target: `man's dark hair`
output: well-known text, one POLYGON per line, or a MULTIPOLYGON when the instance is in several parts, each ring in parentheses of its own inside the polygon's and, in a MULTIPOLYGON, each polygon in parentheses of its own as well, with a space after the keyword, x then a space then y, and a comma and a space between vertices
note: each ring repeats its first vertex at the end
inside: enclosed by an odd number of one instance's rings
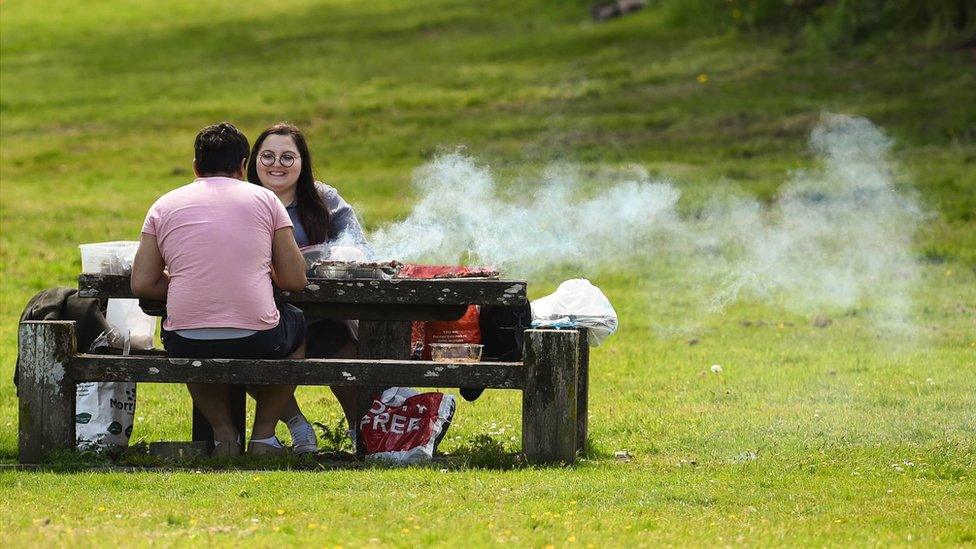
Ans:
POLYGON ((247 138, 233 125, 227 122, 208 126, 202 129, 196 136, 194 145, 196 170, 200 176, 204 176, 221 173, 234 173, 240 168, 242 160, 248 157, 249 145, 247 138))

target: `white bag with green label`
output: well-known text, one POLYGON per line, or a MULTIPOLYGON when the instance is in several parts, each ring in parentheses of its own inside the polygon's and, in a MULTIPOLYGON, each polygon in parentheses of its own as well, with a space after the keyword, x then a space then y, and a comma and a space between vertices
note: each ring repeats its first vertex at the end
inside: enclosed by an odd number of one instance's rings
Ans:
MULTIPOLYGON (((76 435, 79 450, 113 447, 126 447, 132 434, 136 401, 136 384, 132 382, 87 382, 76 385, 76 435)), ((105 345, 121 349, 128 356, 130 349, 152 349, 155 332, 156 320, 142 312, 136 299, 109 299, 106 318, 111 326, 110 330, 97 339, 93 346, 105 345)))
POLYGON ((126 447, 133 429, 136 400, 136 384, 131 382, 85 382, 77 384, 76 395, 76 433, 78 450, 85 450, 109 447, 126 447))

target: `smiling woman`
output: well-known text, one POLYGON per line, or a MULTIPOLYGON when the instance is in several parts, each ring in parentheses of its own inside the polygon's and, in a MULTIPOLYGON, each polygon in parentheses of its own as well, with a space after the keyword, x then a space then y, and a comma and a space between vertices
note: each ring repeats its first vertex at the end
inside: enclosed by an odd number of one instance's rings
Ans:
MULTIPOLYGON (((295 125, 280 123, 266 129, 258 136, 250 153, 247 170, 247 180, 273 191, 284 205, 294 225, 294 236, 299 247, 332 243, 355 246, 369 256, 371 251, 355 213, 349 204, 331 187, 315 180, 308 146, 303 134, 295 125)), ((323 319, 309 319, 306 354, 310 358, 352 358, 358 355, 358 322, 323 319)), ((293 397, 280 419, 289 425, 297 451, 313 451, 317 448, 314 432, 293 397)), ((356 402, 356 391, 354 387, 331 387, 345 413, 350 429, 355 426, 356 402)))
POLYGON ((272 190, 289 210, 289 214, 294 218, 298 245, 303 246, 324 241, 328 235, 330 216, 323 197, 316 189, 316 184, 312 171, 312 162, 306 140, 298 128, 289 124, 281 123, 268 128, 261 133, 255 142, 248 161, 247 178, 251 182, 272 190))

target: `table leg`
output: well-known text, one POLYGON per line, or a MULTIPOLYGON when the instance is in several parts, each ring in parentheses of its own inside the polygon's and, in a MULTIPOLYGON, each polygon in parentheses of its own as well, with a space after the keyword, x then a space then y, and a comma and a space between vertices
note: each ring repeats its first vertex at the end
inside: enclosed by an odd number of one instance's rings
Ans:
POLYGON ((574 463, 577 451, 577 430, 579 335, 575 330, 527 330, 523 365, 525 372, 522 400, 522 419, 523 451, 530 464, 574 463))
MULTIPOLYGON (((230 399, 231 415, 236 428, 240 434, 242 440, 242 444, 246 444, 246 389, 244 385, 231 385, 229 389, 230 399)), ((207 443, 208 453, 213 450, 214 443, 212 427, 195 405, 193 406, 192 419, 192 441, 203 441, 207 443)))
MULTIPOLYGON (((359 330, 359 357, 363 359, 391 359, 408 360, 410 356, 411 321, 371 321, 361 320, 359 330)), ((368 411, 372 404, 374 396, 382 393, 388 387, 382 386, 358 387, 357 404, 357 418, 361 419, 368 411)), ((358 457, 364 458, 366 448, 357 424, 357 445, 356 452, 358 457)))

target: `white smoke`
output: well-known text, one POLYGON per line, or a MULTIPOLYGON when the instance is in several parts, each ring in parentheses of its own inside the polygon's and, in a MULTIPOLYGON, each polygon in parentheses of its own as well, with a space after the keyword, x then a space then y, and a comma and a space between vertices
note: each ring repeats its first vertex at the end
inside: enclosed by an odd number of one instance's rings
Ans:
POLYGON ((488 168, 477 165, 469 158, 456 153, 440 157, 417 171, 414 180, 420 199, 407 219, 379 230, 371 239, 378 256, 403 260, 454 263, 466 258, 471 262, 498 266, 511 273, 530 275, 562 263, 581 263, 595 268, 613 261, 624 261, 640 252, 634 245, 642 235, 646 235, 662 216, 672 216, 680 194, 669 182, 649 182, 646 171, 608 188, 598 196, 580 200, 578 195, 579 180, 566 171, 555 168, 548 170, 540 187, 524 205, 502 200, 488 168))
POLYGON ((799 313, 824 307, 848 308, 869 302, 893 317, 905 317, 909 313, 911 289, 916 273, 911 253, 911 240, 922 214, 913 197, 894 188, 887 156, 891 142, 866 119, 827 114, 811 136, 811 147, 824 160, 821 169, 799 174, 784 186, 777 201, 768 209, 746 204, 712 211, 713 221, 735 223, 739 230, 729 233, 717 232, 727 249, 741 248, 741 254, 727 278, 725 289, 714 297, 718 306, 733 300, 745 290, 757 297, 774 298, 799 313))
MULTIPOLYGON (((713 197, 694 217, 678 215, 679 191, 668 179, 653 179, 639 167, 614 177, 589 195, 579 172, 561 166, 549 169, 526 201, 503 200, 489 169, 460 154, 443 155, 417 171, 413 180, 419 199, 408 218, 380 229, 371 239, 378 256, 418 262, 489 264, 503 269, 507 275, 531 277, 569 264, 578 272, 590 276, 607 269, 633 268, 648 274, 656 271, 678 273, 669 281, 700 300, 694 313, 719 311, 740 298, 763 299, 801 314, 863 306, 872 308, 880 321, 904 322, 911 313, 911 293, 916 274, 910 243, 922 213, 912 195, 895 190, 888 157, 892 142, 866 119, 826 114, 809 141, 822 166, 793 176, 770 206, 751 198, 724 193, 713 197)), ((643 280, 644 288, 652 287, 656 280, 643 280)))

